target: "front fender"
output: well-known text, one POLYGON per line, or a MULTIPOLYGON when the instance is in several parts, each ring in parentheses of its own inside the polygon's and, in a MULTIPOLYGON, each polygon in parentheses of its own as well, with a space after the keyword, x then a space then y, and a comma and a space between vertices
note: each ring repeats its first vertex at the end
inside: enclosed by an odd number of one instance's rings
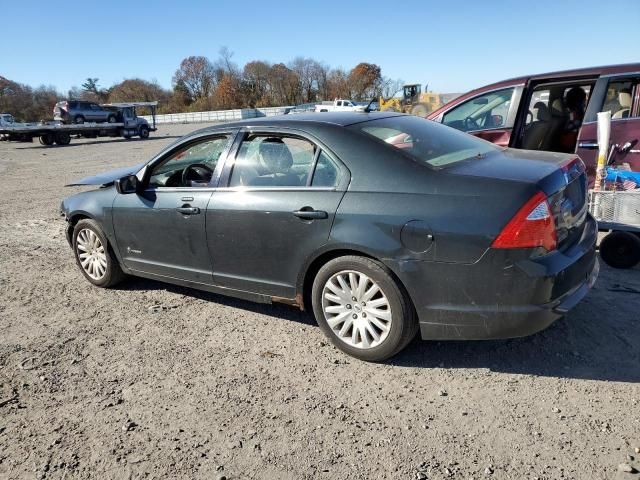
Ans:
POLYGON ((100 226, 111 244, 115 246, 115 240, 111 216, 112 206, 116 193, 114 186, 78 193, 65 198, 62 202, 61 209, 68 223, 67 230, 68 240, 76 223, 83 218, 89 218, 95 220, 100 226))

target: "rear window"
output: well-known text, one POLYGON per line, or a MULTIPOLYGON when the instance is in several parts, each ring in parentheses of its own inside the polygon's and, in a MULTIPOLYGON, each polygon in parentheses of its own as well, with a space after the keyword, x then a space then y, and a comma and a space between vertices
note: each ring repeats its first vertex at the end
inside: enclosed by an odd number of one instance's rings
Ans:
POLYGON ((488 142, 435 122, 413 116, 397 116, 364 122, 352 125, 348 128, 358 130, 383 142, 391 148, 399 149, 421 163, 434 167, 443 167, 458 162, 476 157, 479 158, 500 148, 488 142))

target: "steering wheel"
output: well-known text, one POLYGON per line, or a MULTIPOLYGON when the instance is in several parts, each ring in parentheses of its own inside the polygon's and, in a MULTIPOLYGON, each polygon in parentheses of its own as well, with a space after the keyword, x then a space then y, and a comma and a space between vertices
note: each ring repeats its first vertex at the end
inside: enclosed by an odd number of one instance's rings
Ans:
POLYGON ((477 122, 477 120, 471 117, 466 117, 464 120, 465 131, 474 130, 479 130, 480 126, 477 122))
POLYGON ((208 165, 203 163, 195 163, 188 166, 183 170, 182 175, 182 180, 181 184, 184 186, 190 186, 190 181, 195 180, 201 182, 206 182, 208 183, 211 179, 214 170, 208 165), (196 178, 190 178, 195 174, 196 178))

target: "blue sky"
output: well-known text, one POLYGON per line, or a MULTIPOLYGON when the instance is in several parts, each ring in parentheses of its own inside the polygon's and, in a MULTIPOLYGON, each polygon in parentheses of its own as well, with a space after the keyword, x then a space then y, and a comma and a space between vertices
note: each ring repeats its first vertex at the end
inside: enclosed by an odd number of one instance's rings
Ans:
POLYGON ((297 56, 311 57, 334 66, 349 68, 362 61, 380 64, 384 75, 411 83, 429 83, 430 89, 443 92, 461 92, 494 81, 523 74, 605 64, 638 62, 640 0, 618 0, 444 1, 333 1, 279 1, 275 0, 213 1, 62 1, 58 2, 22 0, 2 3, 3 52, 0 56, 0 76, 35 86, 42 84, 53 85, 63 92, 73 85, 79 85, 88 77, 98 77, 105 87, 132 76, 156 81, 170 88, 172 76, 182 59, 190 55, 204 55, 214 60, 221 46, 226 46, 235 53, 234 60, 240 65, 255 59, 286 63, 297 56), (601 31, 604 41, 597 41, 601 31))

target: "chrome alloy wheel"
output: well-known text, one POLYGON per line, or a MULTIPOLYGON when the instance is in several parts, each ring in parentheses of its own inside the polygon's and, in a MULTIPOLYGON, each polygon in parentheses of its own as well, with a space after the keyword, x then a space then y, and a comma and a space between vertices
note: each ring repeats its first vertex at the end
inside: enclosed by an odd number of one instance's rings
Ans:
POLYGON ((100 280, 105 276, 107 268, 107 258, 104 246, 96 233, 92 229, 85 228, 79 232, 76 238, 76 248, 78 257, 82 268, 88 276, 95 280, 100 280))
POLYGON ((363 273, 351 270, 345 270, 335 274, 326 281, 322 294, 322 310, 327 323, 335 335, 343 342, 355 348, 366 349, 374 348, 382 343, 390 332, 392 321, 392 313, 390 303, 380 286, 372 279, 363 273))

